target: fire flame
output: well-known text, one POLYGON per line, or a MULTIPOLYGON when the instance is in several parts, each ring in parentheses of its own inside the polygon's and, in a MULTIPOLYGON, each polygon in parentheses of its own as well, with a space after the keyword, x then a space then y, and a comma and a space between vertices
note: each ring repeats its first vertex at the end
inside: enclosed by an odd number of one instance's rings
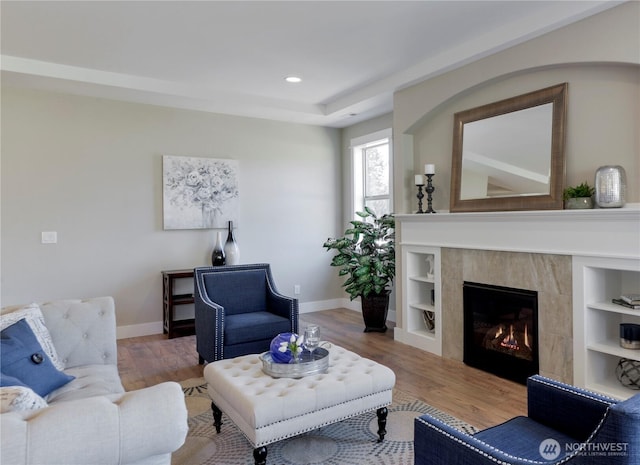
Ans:
POLYGON ((514 329, 513 325, 510 325, 509 335, 503 339, 503 341, 499 344, 503 347, 514 350, 519 350, 520 348, 514 334, 514 329))
POLYGON ((500 339, 499 346, 512 350, 521 350, 521 343, 530 350, 532 350, 528 328, 528 324, 525 324, 522 339, 524 340, 519 341, 515 333, 514 325, 510 325, 508 333, 505 335, 506 331, 506 327, 501 324, 496 329, 493 339, 500 339))

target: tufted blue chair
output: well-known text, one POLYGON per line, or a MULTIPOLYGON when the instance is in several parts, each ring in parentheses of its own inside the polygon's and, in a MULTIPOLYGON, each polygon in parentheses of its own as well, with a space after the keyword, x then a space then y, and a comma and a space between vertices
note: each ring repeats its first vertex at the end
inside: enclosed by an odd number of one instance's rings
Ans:
POLYGON ((620 401, 536 375, 527 380, 528 402, 528 417, 520 416, 501 424, 470 435, 451 427, 429 415, 424 415, 416 419, 414 425, 415 465, 439 464, 456 465, 511 464, 520 465, 553 464, 582 465, 640 465, 640 393, 625 401, 620 401))
POLYGON ((194 281, 196 345, 200 363, 232 358, 253 353, 261 353, 269 350, 270 341, 280 333, 298 332, 298 300, 278 293, 271 274, 270 264, 252 264, 194 268, 194 281))

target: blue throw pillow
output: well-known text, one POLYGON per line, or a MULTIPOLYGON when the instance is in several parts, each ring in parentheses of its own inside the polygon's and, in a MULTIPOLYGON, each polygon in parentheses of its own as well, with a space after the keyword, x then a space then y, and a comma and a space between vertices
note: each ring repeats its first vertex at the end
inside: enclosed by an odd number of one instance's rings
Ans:
POLYGON ((16 378, 12 376, 10 376, 4 373, 0 372, 0 387, 18 386, 27 387, 23 382, 16 378))
POLYGON ((74 377, 66 374, 57 369, 43 350, 26 320, 22 319, 0 332, 0 361, 2 368, 2 375, 16 378, 39 395, 43 397, 74 379, 74 377))

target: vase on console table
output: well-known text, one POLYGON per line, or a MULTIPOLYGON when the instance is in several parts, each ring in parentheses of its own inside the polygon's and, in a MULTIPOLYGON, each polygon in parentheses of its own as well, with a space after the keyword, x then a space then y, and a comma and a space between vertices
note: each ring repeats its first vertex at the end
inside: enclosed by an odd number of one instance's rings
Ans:
POLYGON ((239 248, 235 239, 233 231, 233 222, 228 220, 228 232, 226 241, 224 246, 225 262, 226 265, 234 265, 239 264, 240 258, 240 253, 239 248))
POLYGON ((213 266, 220 266, 225 265, 225 253, 222 244, 222 239, 221 232, 218 231, 215 245, 212 254, 212 258, 211 258, 213 266))

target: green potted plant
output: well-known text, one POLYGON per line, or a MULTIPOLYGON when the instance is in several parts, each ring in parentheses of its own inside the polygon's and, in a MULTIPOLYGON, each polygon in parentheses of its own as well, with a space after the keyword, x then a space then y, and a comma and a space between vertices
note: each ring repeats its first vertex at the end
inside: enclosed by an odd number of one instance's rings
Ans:
POLYGON ((365 211, 356 213, 362 220, 350 221, 351 227, 346 230, 343 237, 337 238, 330 238, 322 245, 329 251, 333 250, 338 253, 332 259, 331 266, 340 268, 338 276, 348 276, 343 285, 351 300, 360 297, 365 325, 365 332, 375 331, 382 332, 387 330, 386 324, 389 302, 390 287, 395 276, 395 220, 393 216, 388 214, 378 217, 371 208, 365 207, 365 211))
POLYGON ((563 198, 565 202, 565 209, 588 209, 593 208, 593 202, 592 197, 596 189, 592 187, 585 181, 579 185, 565 188, 563 192, 563 198))

